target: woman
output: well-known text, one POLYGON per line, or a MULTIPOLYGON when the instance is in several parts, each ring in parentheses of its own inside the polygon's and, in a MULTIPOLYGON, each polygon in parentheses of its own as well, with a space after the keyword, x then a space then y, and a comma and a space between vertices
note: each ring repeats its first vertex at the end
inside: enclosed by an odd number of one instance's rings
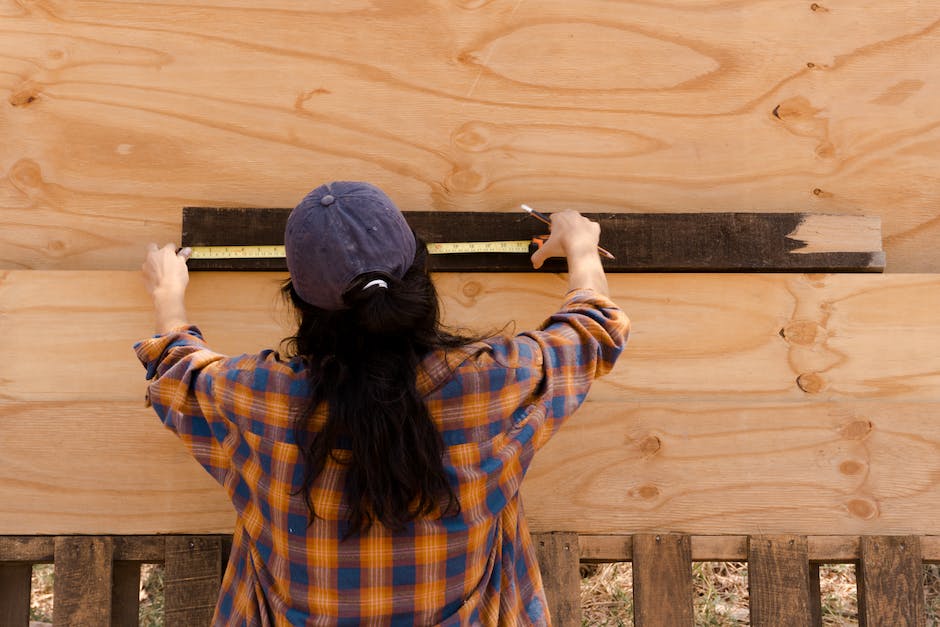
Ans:
POLYGON ((291 341, 292 355, 283 357, 272 351, 230 358, 213 352, 185 316, 186 258, 171 245, 150 248, 142 270, 154 303, 158 335, 134 347, 150 378, 149 397, 160 418, 229 494, 237 513, 233 546, 214 620, 215 625, 546 625, 551 623, 518 489, 533 455, 583 401, 593 379, 609 371, 625 344, 629 321, 607 296, 607 284, 597 252, 599 226, 572 211, 553 214, 550 239, 531 258, 536 269, 551 256, 568 257, 570 289, 561 308, 536 331, 478 341, 445 332, 439 321, 437 296, 428 273, 426 250, 387 195, 365 183, 335 182, 314 189, 292 212, 284 235, 290 278, 283 289, 298 312, 298 331, 291 341))

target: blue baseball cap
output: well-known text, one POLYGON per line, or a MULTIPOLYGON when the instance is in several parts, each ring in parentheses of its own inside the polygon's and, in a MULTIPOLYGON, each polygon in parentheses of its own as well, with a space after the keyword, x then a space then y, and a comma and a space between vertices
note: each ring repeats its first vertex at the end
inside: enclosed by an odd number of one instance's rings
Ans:
POLYGON ((288 267, 294 289, 305 302, 320 308, 332 311, 346 309, 342 296, 360 275, 375 272, 401 279, 413 263, 416 251, 415 235, 401 212, 384 192, 369 183, 338 181, 322 185, 309 193, 292 211, 287 222, 284 239, 288 267))

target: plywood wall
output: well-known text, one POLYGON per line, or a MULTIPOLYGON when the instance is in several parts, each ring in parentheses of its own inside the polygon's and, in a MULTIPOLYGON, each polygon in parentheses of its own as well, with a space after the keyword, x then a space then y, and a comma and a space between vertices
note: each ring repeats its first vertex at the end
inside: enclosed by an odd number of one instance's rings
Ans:
POLYGON ((0 87, 0 266, 9 268, 134 269, 145 241, 177 239, 181 205, 291 206, 318 182, 335 179, 366 179, 384 186, 407 209, 500 211, 526 202, 549 209, 565 206, 597 211, 804 211, 879 215, 883 220, 889 271, 934 272, 940 265, 940 144, 940 14, 934 1, 665 0, 657 3, 602 0, 273 1, 214 0, 196 3, 36 0, 1 0, 0 87))
MULTIPOLYGON (((311 188, 330 179, 361 179, 380 184, 407 210, 514 211, 521 201, 549 210, 568 206, 587 211, 801 211, 879 216, 882 220, 889 275, 880 276, 730 275, 619 275, 610 283, 634 323, 632 342, 612 377, 595 388, 582 412, 537 459, 524 487, 533 529, 597 533, 654 530, 700 533, 937 533, 940 364, 940 13, 935 2, 732 0, 430 0, 123 2, 112 0, 0 0, 0 373, 0 533, 128 533, 230 531, 233 513, 224 496, 143 404, 144 381, 129 346, 151 330, 149 305, 136 273, 147 241, 177 241, 183 205, 292 206, 311 188)), ((283 314, 273 307, 277 277, 261 274, 200 275, 193 280, 189 310, 221 351, 242 353, 275 344, 286 332, 283 314)), ((563 278, 529 274, 437 276, 450 320, 499 329, 507 319, 533 325, 559 302, 563 278)))
MULTIPOLYGON (((622 275, 611 278, 612 295, 630 314, 634 326, 630 345, 612 373, 593 388, 586 404, 535 458, 523 488, 532 529, 606 533, 652 530, 712 534, 804 533, 815 535, 858 533, 940 533, 937 505, 940 500, 940 317, 940 278, 935 275, 862 275, 816 276, 776 275, 622 275)), ((149 301, 134 271, 10 271, 0 274, 0 330, 6 358, 0 361, 0 419, 4 426, 0 470, 0 534, 59 533, 133 533, 231 531, 234 516, 226 497, 143 403, 144 374, 130 347, 152 327, 149 301)), ((261 273, 197 274, 191 281, 188 310, 216 349, 233 354, 273 346, 289 331, 273 276, 261 273)), ((567 283, 557 275, 454 275, 438 276, 448 320, 453 324, 496 329, 512 318, 520 329, 534 326, 558 305, 567 283)))

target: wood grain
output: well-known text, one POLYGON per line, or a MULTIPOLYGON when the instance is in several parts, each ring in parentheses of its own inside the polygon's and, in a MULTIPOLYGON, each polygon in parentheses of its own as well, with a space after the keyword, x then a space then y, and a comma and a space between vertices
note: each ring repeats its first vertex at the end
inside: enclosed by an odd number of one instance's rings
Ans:
POLYGON ((812 607, 819 605, 819 598, 811 599, 810 572, 806 538, 798 536, 757 536, 749 538, 748 563, 748 588, 751 625, 758 627, 801 627, 818 624, 818 612, 814 615, 812 607))
POLYGON ((166 539, 165 584, 165 619, 168 627, 187 627, 193 625, 203 625, 211 623, 215 607, 218 600, 222 573, 221 538, 212 536, 176 536, 166 539))
MULTIPOLYGON (((694 399, 728 402, 832 401, 846 399, 940 401, 940 322, 935 313, 940 307, 940 278, 930 275, 712 275, 635 275, 611 277, 611 293, 631 317, 633 328, 629 347, 615 371, 592 390, 592 399, 625 403, 669 399, 694 399)), ((0 362, 0 397, 12 401, 99 400, 140 401, 143 395, 143 376, 130 347, 152 330, 150 305, 136 272, 8 272, 0 274, 0 328, 8 357, 0 362), (36 355, 54 356, 54 375, 47 360, 36 355)), ((290 321, 278 294, 278 274, 202 273, 192 278, 188 301, 189 314, 219 351, 234 354, 275 346, 289 334, 290 321)), ((483 330, 499 330, 512 320, 520 331, 538 324, 559 305, 567 281, 559 275, 446 275, 437 277, 447 322, 483 330)))
MULTIPOLYGON (((699 534, 937 534, 940 429, 933 418, 938 411, 938 279, 932 276, 632 275, 612 278, 612 291, 634 320, 631 341, 613 373, 594 387, 586 404, 535 459, 524 487, 532 530, 598 534, 670 530, 699 534), (818 372, 815 389, 798 376, 818 372)), ((7 444, 0 446, 0 499, 9 504, 0 513, 0 533, 199 533, 231 531, 234 516, 225 496, 143 404, 145 381, 130 346, 151 332, 150 305, 135 272, 9 271, 0 275, 0 330, 6 359, 0 361, 0 410, 7 444)), ((188 309, 217 350, 235 354, 275 345, 287 332, 287 315, 277 304, 277 275, 208 273, 192 277, 188 309)), ((451 275, 437 277, 449 321, 499 330, 508 318, 521 330, 533 326, 559 302, 566 282, 554 275, 451 275)))
POLYGON ((578 535, 570 532, 550 532, 534 535, 533 540, 536 547, 538 561, 551 618, 551 624, 561 626, 581 626, 580 581, 578 535))
POLYGON ((861 539, 861 552, 858 570, 859 627, 874 627, 880 625, 895 625, 899 627, 922 627, 926 626, 922 558, 919 538, 912 536, 900 537, 866 536, 861 539))
MULTIPOLYGON (((601 257, 606 273, 633 272, 882 272, 885 266, 879 217, 791 213, 670 213, 669 214, 627 213, 583 214, 601 226, 601 244, 614 258, 601 257)), ((181 247, 222 246, 282 246, 290 208, 243 208, 189 207, 183 208, 181 247)), ((443 212, 404 211, 409 226, 426 242, 489 242, 505 240, 529 241, 549 230, 523 213, 443 212)), ((548 259, 541 270, 534 270, 528 254, 498 253, 468 254, 432 254, 429 266, 436 272, 567 272, 564 259, 548 259)), ((188 263, 190 270, 289 270, 283 248, 280 256, 260 258, 242 257, 200 259, 195 253, 188 263)))
POLYGON ((690 540, 688 536, 673 534, 641 534, 633 537, 633 576, 634 622, 637 627, 691 627, 693 623, 693 595, 690 540))
POLYGON ((53 623, 56 627, 111 625, 112 575, 113 545, 110 537, 68 537, 64 536, 55 538, 55 565, 53 623))
POLYGON ((628 204, 631 211, 803 211, 882 217, 890 271, 939 271, 940 113, 935 105, 940 91, 940 23, 932 3, 905 0, 873 7, 858 2, 780 3, 741 1, 613 3, 600 0, 525 2, 510 0, 357 1, 313 6, 288 0, 266 3, 263 9, 240 0, 185 4, 45 1, 1 3, 4 107, 0 156, 0 268, 136 269, 145 242, 178 238, 180 208, 185 205, 291 206, 320 181, 345 178, 369 180, 387 188, 404 209, 506 211, 524 201, 550 210, 566 206, 603 213, 628 204))
MULTIPOLYGON (((691 535, 692 561, 747 561, 749 537, 731 535, 691 535)), ((581 534, 578 539, 582 562, 595 563, 630 561, 632 557, 633 536, 627 534, 609 535, 581 534)), ((811 563, 846 563, 858 561, 861 555, 861 536, 843 535, 807 536, 807 555, 811 563)), ((940 535, 918 536, 924 562, 940 563, 940 535)))

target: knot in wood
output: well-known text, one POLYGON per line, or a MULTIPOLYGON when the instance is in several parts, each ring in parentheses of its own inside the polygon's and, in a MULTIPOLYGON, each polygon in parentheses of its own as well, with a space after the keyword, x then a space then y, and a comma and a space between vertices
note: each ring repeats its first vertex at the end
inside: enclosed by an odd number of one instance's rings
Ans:
POLYGON ((482 284, 476 281, 468 281, 461 286, 461 291, 464 296, 472 299, 477 297, 481 293, 483 289, 482 284))
POLYGON ((826 389, 827 383, 825 379, 817 373, 804 373, 797 378, 797 384, 800 389, 806 393, 811 394, 816 394, 821 392, 826 389))
POLYGON ((487 131, 487 125, 480 122, 468 122, 460 127, 453 135, 453 140, 456 146, 464 150, 471 152, 477 152, 485 150, 488 146, 490 142, 487 131))
POLYGON ((28 81, 12 92, 9 98, 10 104, 15 107, 23 107, 29 105, 38 100, 40 92, 39 86, 32 81, 28 81))
POLYGON ((662 442, 658 436, 650 434, 639 441, 637 445, 640 452, 645 456, 652 456, 659 452, 662 446, 662 442))
POLYGON ((484 191, 488 185, 483 175, 471 168, 455 170, 448 178, 447 183, 447 188, 460 192, 474 193, 484 191))
POLYGON ((860 474, 866 469, 866 464, 855 460, 845 460, 839 466, 839 470, 842 474, 849 475, 855 475, 860 474))
POLYGON ((860 440, 864 439, 870 434, 873 429, 873 423, 869 420, 862 419, 860 420, 856 420, 846 424, 839 430, 843 438, 851 440, 860 440))
POLYGON ((790 343, 801 345, 813 345, 822 334, 823 328, 817 322, 809 320, 797 320, 790 323, 780 330, 780 336, 790 343))
POLYGON ((853 516, 865 520, 870 520, 875 518, 879 515, 877 504, 868 499, 861 498, 851 500, 846 504, 847 510, 853 516))

